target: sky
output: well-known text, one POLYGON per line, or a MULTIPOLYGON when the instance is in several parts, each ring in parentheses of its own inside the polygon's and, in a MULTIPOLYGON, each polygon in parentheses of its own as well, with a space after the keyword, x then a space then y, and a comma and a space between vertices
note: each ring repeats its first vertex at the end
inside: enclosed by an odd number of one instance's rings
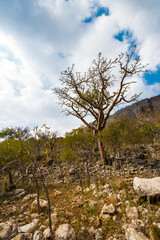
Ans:
POLYGON ((143 64, 148 64, 147 68, 148 72, 134 78, 137 82, 132 89, 133 93, 143 92, 139 99, 149 98, 160 94, 160 10, 160 0, 53 0, 0 0, 0 129, 19 126, 32 128, 38 125, 40 128, 44 123, 54 131, 58 131, 60 135, 81 125, 81 121, 72 116, 65 116, 61 108, 57 103, 57 98, 53 93, 52 89, 60 85, 59 79, 62 72, 74 63, 77 70, 83 72, 87 70, 91 64, 92 60, 96 58, 100 51, 104 57, 115 59, 119 53, 127 51, 133 44, 137 44, 137 53, 141 58, 143 64))

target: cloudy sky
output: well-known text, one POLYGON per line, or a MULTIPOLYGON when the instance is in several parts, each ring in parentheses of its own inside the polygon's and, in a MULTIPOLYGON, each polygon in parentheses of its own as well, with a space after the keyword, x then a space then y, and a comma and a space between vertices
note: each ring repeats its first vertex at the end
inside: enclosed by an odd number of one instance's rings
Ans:
POLYGON ((137 44, 137 49, 143 63, 148 63, 148 73, 142 76, 136 77, 137 83, 132 90, 137 93, 143 92, 140 99, 147 98, 160 94, 160 10, 160 0, 54 0, 0 0, 0 128, 19 126, 26 126, 33 127, 45 123, 53 129, 62 133, 68 131, 81 125, 81 122, 73 117, 67 117, 61 112, 61 108, 57 103, 56 97, 52 93, 52 88, 59 86, 59 81, 60 73, 73 63, 76 65, 79 71, 83 71, 90 66, 91 62, 101 51, 104 57, 112 58, 116 57, 119 53, 125 51, 133 44, 137 44))

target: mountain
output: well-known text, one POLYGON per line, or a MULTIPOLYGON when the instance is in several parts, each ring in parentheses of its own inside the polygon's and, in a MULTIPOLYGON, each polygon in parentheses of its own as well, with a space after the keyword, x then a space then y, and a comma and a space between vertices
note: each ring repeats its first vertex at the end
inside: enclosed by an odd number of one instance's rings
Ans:
POLYGON ((149 98, 144 99, 126 107, 119 110, 114 114, 110 117, 109 121, 113 121, 112 120, 117 118, 122 115, 126 115, 129 119, 139 118, 145 114, 146 113, 151 113, 156 110, 160 111, 160 95, 154 97, 147 99, 149 98))

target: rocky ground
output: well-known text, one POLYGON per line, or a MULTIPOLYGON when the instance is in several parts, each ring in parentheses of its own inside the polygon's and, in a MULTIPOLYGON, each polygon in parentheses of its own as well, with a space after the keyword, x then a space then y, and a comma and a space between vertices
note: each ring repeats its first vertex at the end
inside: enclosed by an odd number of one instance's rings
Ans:
MULTIPOLYGON (((155 157, 152 161, 145 148, 141 148, 136 155, 129 157, 126 152, 118 162, 114 161, 112 166, 105 166, 94 160, 83 164, 82 181, 80 185, 77 176, 78 170, 75 163, 69 166, 63 165, 63 170, 67 173, 64 177, 64 184, 60 176, 59 167, 53 166, 47 170, 49 173, 48 188, 51 205, 51 211, 52 227, 55 240, 102 240, 106 239, 113 240, 160 240, 160 160, 155 157)), ((41 186, 40 195, 41 214, 37 214, 37 202, 36 200, 35 185, 27 187, 27 191, 22 188, 17 189, 10 192, 0 191, 0 240, 47 240, 51 239, 51 235, 49 227, 48 210, 48 204, 45 193, 41 186)))
MULTIPOLYGON (((89 187, 84 184, 83 189, 79 186, 75 184, 50 184, 49 188, 52 212, 51 216, 54 235, 56 240, 61 240, 66 239, 70 240, 75 239, 100 240, 104 239, 115 240, 149 239, 156 240, 160 239, 160 206, 158 194, 160 194, 160 177, 154 178, 154 182, 140 184, 135 178, 133 184, 133 177, 119 177, 111 176, 107 179, 102 179, 95 183, 91 183, 89 187), (148 189, 146 194, 153 196, 146 199, 144 189, 148 189), (153 197, 154 193, 157 196, 153 197)), ((40 203, 42 207, 42 212, 39 216, 37 212, 36 199, 36 193, 25 193, 23 189, 16 189, 15 191, 1 194, 0 221, 0 240, 15 240, 32 239, 30 240, 50 239, 50 234, 48 216, 47 212, 48 204, 45 199, 43 190, 41 193, 41 199, 40 203)))

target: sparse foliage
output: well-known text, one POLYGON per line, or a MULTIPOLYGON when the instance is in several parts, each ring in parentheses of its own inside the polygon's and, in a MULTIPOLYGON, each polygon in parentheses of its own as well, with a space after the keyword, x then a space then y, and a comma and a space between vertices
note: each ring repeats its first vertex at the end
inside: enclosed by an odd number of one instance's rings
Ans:
POLYGON ((135 59, 135 47, 128 53, 124 54, 120 54, 117 58, 113 60, 109 60, 105 58, 99 52, 98 59, 93 61, 93 66, 84 74, 74 72, 74 65, 70 68, 63 72, 62 72, 60 80, 63 86, 62 88, 55 88, 54 93, 58 95, 59 99, 59 104, 63 107, 65 107, 64 111, 68 115, 72 115, 80 119, 86 126, 94 131, 98 136, 98 144, 102 162, 105 163, 105 155, 103 147, 99 137, 100 133, 105 127, 108 119, 113 109, 119 104, 123 102, 129 103, 135 100, 139 97, 139 93, 129 97, 128 95, 131 85, 136 82, 129 79, 129 78, 145 71, 143 66, 141 64, 140 58, 136 57, 135 59), (88 116, 92 116, 93 122, 91 123, 87 120, 88 116), (119 72, 118 77, 115 73, 114 69, 119 72), (116 86, 118 81, 118 87, 116 86))

